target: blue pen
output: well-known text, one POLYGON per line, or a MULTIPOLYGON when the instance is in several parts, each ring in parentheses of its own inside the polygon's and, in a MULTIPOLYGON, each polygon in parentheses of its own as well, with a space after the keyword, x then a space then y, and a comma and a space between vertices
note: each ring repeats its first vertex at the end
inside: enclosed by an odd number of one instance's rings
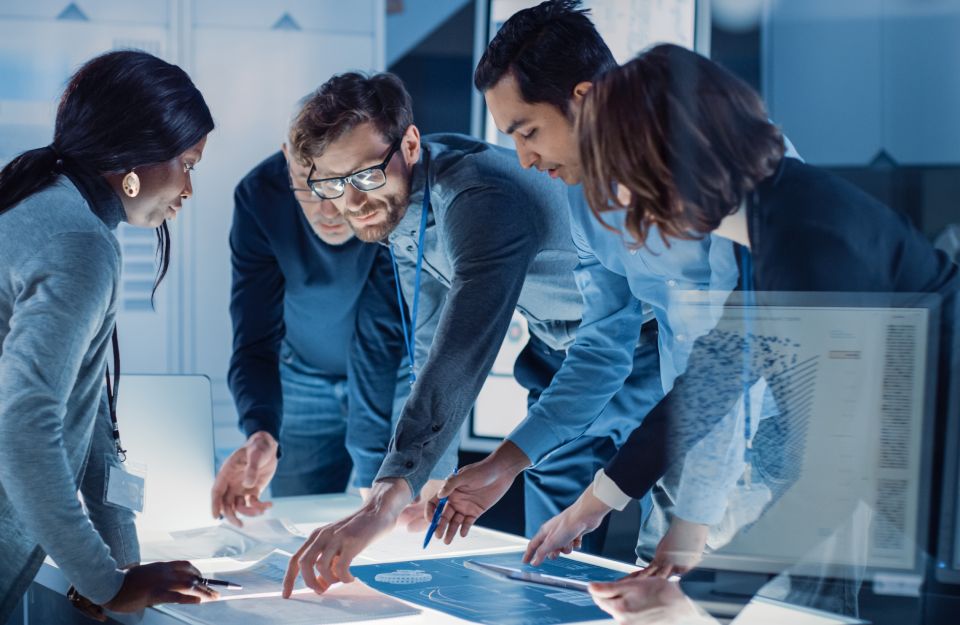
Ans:
MULTIPOLYGON (((447 502, 447 497, 445 497, 440 499, 436 508, 429 527, 423 542, 423 548, 426 549, 430 542, 431 538, 439 524, 445 506, 447 502)), ((454 475, 457 475, 458 469, 454 469, 454 475)))

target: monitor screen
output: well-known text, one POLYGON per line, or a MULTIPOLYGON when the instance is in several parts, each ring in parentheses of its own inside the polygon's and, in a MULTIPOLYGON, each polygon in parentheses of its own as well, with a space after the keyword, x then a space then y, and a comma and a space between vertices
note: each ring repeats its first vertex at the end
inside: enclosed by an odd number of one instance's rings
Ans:
POLYGON ((210 494, 214 480, 214 451, 210 379, 201 375, 145 375, 123 374, 120 379, 117 413, 122 443, 127 452, 128 462, 147 471, 143 513, 138 515, 137 526, 141 534, 194 528, 212 523, 210 516, 210 494))
MULTIPOLYGON (((935 387, 937 322, 936 299, 920 297, 899 307, 861 305, 769 304, 780 297, 771 294, 760 307, 751 309, 752 333, 779 345, 788 344, 793 366, 782 393, 787 405, 775 406, 780 418, 787 414, 788 427, 774 447, 779 461, 790 464, 791 477, 779 493, 774 487, 757 519, 744 519, 731 541, 704 559, 705 568, 776 573, 789 569, 800 574, 841 577, 850 569, 921 573, 927 533, 935 387)), ((730 305, 716 329, 737 331, 750 309, 730 305)), ((728 503, 728 517, 742 497, 758 496, 749 489, 765 488, 763 477, 737 486, 728 503)), ((776 431, 777 414, 758 424, 754 442, 765 432, 776 431)), ((793 293, 789 299, 799 302, 804 297, 793 293)), ((810 296, 813 302, 824 299, 822 294, 810 296)))

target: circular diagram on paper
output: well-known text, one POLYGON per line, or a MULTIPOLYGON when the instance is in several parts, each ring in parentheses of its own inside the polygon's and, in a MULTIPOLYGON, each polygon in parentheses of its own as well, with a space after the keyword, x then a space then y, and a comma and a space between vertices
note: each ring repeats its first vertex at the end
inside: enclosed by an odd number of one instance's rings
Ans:
POLYGON ((426 572, 417 570, 398 570, 387 573, 380 573, 375 576, 375 581, 389 584, 406 585, 430 582, 432 579, 432 575, 426 572))

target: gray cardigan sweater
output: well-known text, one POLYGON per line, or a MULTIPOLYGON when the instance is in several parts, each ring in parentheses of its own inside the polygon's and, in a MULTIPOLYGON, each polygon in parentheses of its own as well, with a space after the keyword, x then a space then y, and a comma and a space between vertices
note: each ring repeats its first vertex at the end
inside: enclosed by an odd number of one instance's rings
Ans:
POLYGON ((103 504, 104 483, 108 463, 117 461, 104 393, 104 374, 115 317, 120 270, 120 248, 112 231, 125 215, 120 200, 101 178, 63 177, 0 215, 0 622, 5 622, 48 554, 80 593, 101 605, 114 597, 123 583, 122 566, 139 561, 139 550, 131 512, 103 504))

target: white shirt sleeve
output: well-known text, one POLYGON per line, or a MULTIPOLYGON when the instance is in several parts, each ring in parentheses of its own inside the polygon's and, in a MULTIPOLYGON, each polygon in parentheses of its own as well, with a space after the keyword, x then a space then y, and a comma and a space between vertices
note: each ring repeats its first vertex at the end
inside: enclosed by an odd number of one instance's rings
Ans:
POLYGON ((624 493, 611 478, 607 476, 602 468, 597 471, 591 488, 594 496, 608 506, 619 511, 625 508, 632 498, 624 493))

